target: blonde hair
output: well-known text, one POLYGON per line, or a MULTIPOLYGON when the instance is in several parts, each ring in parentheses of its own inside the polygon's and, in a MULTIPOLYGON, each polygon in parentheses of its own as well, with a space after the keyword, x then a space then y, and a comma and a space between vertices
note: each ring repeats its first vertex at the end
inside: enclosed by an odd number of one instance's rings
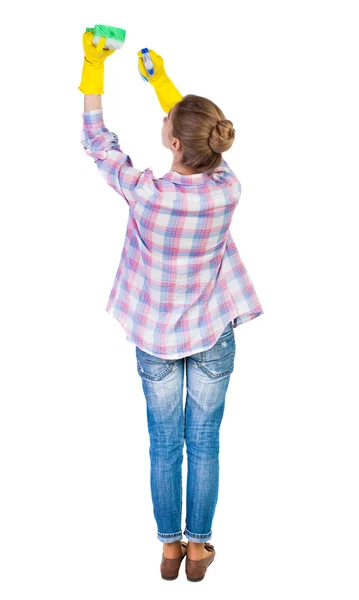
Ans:
POLYGON ((222 152, 226 151, 232 146, 235 136, 235 130, 231 121, 225 118, 224 114, 215 103, 204 97, 191 94, 186 96, 173 107, 171 115, 172 129, 172 136, 177 138, 181 143, 183 151, 182 164, 193 169, 198 173, 202 172, 211 173, 222 163, 222 152))

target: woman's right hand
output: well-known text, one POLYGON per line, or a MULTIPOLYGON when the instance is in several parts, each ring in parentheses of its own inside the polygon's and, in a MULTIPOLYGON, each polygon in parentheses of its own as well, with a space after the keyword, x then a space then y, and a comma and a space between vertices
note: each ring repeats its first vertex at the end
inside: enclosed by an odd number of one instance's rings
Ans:
POLYGON ((152 85, 154 89, 160 104, 164 112, 168 113, 171 108, 180 101, 183 97, 168 76, 165 70, 163 58, 150 48, 149 53, 154 66, 154 75, 150 76, 145 69, 141 51, 137 52, 138 60, 138 67, 142 77, 152 85))
POLYGON ((153 63, 154 67, 154 73, 152 76, 148 74, 144 66, 144 62, 142 57, 142 53, 140 50, 137 54, 138 58, 138 68, 142 76, 153 85, 156 86, 156 84, 163 76, 167 77, 167 75, 164 66, 164 59, 153 50, 149 48, 149 53, 153 63))

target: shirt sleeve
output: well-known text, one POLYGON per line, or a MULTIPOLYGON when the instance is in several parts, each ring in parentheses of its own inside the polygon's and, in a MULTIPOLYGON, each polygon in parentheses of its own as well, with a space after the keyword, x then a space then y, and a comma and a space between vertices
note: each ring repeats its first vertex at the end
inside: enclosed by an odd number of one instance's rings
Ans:
POLYGON ((83 127, 80 139, 86 154, 94 159, 101 175, 110 186, 125 199, 128 205, 133 207, 136 203, 136 196, 135 189, 144 173, 133 167, 132 161, 129 156, 122 152, 118 142, 118 136, 114 133, 109 131, 104 125, 102 108, 82 113, 83 121, 83 127))

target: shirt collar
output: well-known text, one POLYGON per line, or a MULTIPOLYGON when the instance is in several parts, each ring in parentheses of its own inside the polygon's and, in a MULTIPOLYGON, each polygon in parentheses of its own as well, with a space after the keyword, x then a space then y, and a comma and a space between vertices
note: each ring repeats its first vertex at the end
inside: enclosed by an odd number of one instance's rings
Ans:
POLYGON ((184 185, 200 185, 206 183, 210 177, 205 173, 199 173, 187 175, 183 175, 175 171, 171 170, 164 175, 161 179, 168 179, 177 183, 184 185))

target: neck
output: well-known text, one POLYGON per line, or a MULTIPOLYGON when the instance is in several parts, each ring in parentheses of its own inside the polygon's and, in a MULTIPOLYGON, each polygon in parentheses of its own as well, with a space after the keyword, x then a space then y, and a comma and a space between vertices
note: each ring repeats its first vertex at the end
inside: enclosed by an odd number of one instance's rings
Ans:
POLYGON ((194 174, 197 172, 195 171, 189 167, 184 166, 181 162, 173 160, 171 168, 171 170, 176 172, 182 175, 189 175, 194 174))

